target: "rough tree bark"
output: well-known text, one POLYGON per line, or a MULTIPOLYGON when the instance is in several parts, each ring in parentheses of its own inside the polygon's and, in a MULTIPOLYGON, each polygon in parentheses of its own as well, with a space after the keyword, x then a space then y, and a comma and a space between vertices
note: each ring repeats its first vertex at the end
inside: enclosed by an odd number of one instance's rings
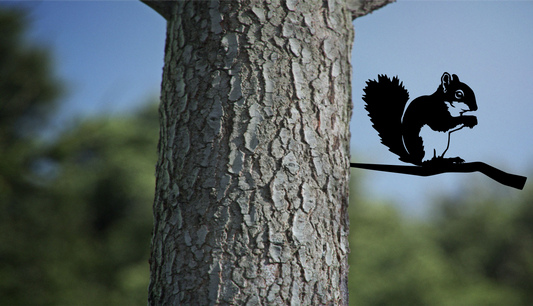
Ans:
POLYGON ((348 235, 349 123, 351 115, 350 79, 351 75, 350 57, 353 37, 352 18, 370 11, 367 1, 353 1, 349 5, 343 1, 252 0, 210 1, 145 2, 168 20, 160 110, 161 126, 157 169, 149 294, 149 305, 348 305, 347 275, 348 235))

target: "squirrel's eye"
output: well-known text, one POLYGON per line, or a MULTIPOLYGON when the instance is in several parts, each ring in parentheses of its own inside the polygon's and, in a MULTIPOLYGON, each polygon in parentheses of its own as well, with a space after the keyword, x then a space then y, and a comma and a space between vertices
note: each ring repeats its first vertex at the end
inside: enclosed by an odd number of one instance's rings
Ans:
POLYGON ((464 96, 464 94, 462 90, 457 90, 455 93, 455 98, 458 99, 462 99, 464 96))

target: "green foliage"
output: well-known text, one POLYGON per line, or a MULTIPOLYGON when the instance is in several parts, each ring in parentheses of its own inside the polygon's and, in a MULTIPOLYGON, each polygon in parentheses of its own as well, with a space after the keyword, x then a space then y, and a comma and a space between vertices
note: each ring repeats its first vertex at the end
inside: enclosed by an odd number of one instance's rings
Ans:
POLYGON ((153 200, 158 129, 156 104, 132 116, 94 119, 82 123, 60 137, 53 143, 46 144, 36 138, 36 131, 43 128, 47 121, 47 116, 56 104, 61 86, 52 74, 51 63, 47 51, 24 41, 26 20, 24 12, 0 9, 0 305, 146 305, 149 274, 148 256, 152 222, 151 205, 153 200))
POLYGON ((31 178, 36 186, 34 192, 14 205, 1 205, 0 231, 9 234, 2 236, 0 254, 2 261, 0 272, 0 293, 6 303, 16 305, 39 304, 68 305, 128 305, 145 304, 149 277, 148 262, 150 236, 152 225, 151 204, 153 200, 158 126, 156 108, 152 107, 135 117, 92 120, 82 124, 50 146, 41 148, 36 161, 44 171, 37 171, 31 178))
MULTIPOLYGON (((351 201, 350 272, 349 282, 351 305, 533 305, 533 229, 533 195, 527 192, 521 199, 513 199, 485 190, 475 190, 454 198, 443 198, 438 202, 433 219, 424 222, 405 218, 393 206, 355 199, 351 201)), ((355 187, 351 194, 358 194, 355 187)))
POLYGON ((350 267, 349 287, 350 291, 350 301, 352 305, 442 305, 441 298, 446 290, 443 286, 449 286, 452 278, 438 248, 425 234, 427 230, 423 225, 408 221, 402 217, 396 209, 389 205, 352 200, 350 206, 350 222, 351 226, 350 241, 351 252, 349 257, 350 267))
POLYGON ((24 35, 27 23, 25 13, 19 10, 6 10, 0 8, 0 143, 3 149, 18 139, 26 133, 31 132, 40 127, 46 122, 47 116, 54 108, 55 102, 61 91, 61 85, 52 73, 52 65, 49 53, 45 48, 26 43, 24 35))
POLYGON ((48 111, 53 108, 61 87, 52 74, 49 56, 45 49, 28 44, 24 40, 24 34, 26 21, 24 12, 16 10, 6 10, 0 8, 0 203, 5 203, 14 200, 13 195, 32 190, 32 186, 28 184, 23 177, 25 164, 33 148, 27 137, 38 126, 42 127, 46 120, 48 111))

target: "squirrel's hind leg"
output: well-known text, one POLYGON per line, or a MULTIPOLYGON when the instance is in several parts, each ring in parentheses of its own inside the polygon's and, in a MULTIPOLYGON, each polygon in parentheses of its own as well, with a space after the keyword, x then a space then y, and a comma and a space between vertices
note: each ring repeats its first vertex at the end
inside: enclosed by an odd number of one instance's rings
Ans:
POLYGON ((424 153, 422 160, 424 162, 429 161, 438 157, 443 158, 446 151, 449 139, 449 134, 444 132, 435 131, 431 129, 428 125, 424 125, 420 130, 419 135, 422 141, 424 153))

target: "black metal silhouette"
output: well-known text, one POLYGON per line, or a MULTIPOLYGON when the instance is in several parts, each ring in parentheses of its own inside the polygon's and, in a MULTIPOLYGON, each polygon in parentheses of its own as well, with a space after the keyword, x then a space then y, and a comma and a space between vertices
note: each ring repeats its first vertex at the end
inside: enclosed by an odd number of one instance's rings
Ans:
POLYGON ((449 148, 451 134, 465 127, 473 128, 477 123, 477 117, 470 115, 463 115, 464 113, 478 110, 474 93, 469 86, 459 81, 458 77, 445 72, 441 78, 441 83, 437 90, 432 95, 418 97, 408 104, 409 94, 397 77, 390 79, 385 75, 378 75, 378 80, 369 80, 364 90, 365 94, 363 98, 373 126, 379 134, 382 143, 388 147, 391 152, 399 156, 400 161, 411 163, 416 166, 384 165, 350 163, 351 167, 423 176, 427 176, 449 172, 473 172, 478 171, 503 184, 514 188, 523 189, 527 178, 507 173, 481 162, 464 163, 463 159, 459 157, 447 158, 443 157, 449 148), (421 135, 422 130, 438 133, 447 133, 447 141, 445 146, 426 151, 424 144, 424 139, 421 135))

